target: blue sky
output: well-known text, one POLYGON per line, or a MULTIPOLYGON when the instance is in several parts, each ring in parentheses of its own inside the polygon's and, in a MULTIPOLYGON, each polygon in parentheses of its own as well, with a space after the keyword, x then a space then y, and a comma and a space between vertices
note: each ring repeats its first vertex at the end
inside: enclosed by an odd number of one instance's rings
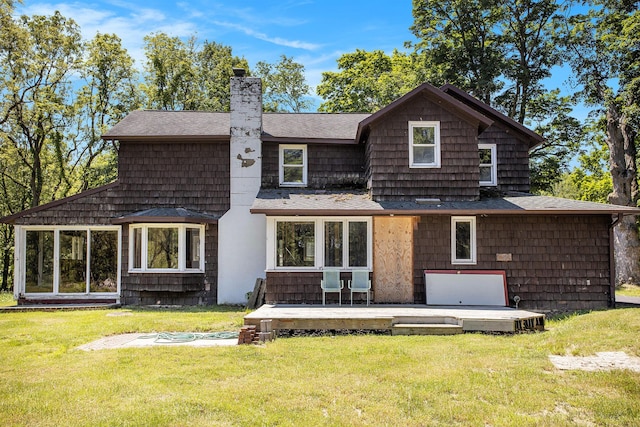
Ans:
POLYGON ((305 66, 308 83, 314 87, 320 82, 322 71, 336 70, 336 60, 342 53, 354 52, 357 48, 369 50, 380 49, 390 53, 395 48, 402 49, 405 41, 414 39, 409 29, 413 21, 411 0, 375 0, 365 1, 343 0, 282 0, 208 1, 200 0, 178 1, 158 1, 138 2, 122 0, 64 1, 54 2, 35 0, 25 0, 17 8, 18 13, 30 15, 39 14, 48 15, 57 10, 64 16, 74 19, 80 26, 85 39, 91 39, 97 32, 117 34, 140 68, 143 61, 143 36, 160 31, 173 36, 186 37, 194 35, 201 41, 208 40, 231 46, 235 55, 245 57, 252 68, 258 61, 277 62, 283 53, 305 66))
MULTIPOLYGON (((391 54, 394 48, 403 50, 405 41, 415 40, 409 29, 413 22, 411 0, 243 0, 224 0, 210 1, 202 0, 168 1, 160 0, 144 2, 120 0, 59 1, 23 0, 23 5, 17 4, 17 13, 31 15, 49 15, 57 10, 78 23, 85 39, 91 39, 97 33, 114 33, 121 38, 124 46, 135 60, 138 67, 142 68, 144 57, 142 48, 144 36, 156 32, 165 32, 171 36, 186 37, 195 35, 199 41, 207 40, 231 46, 235 55, 246 58, 252 68, 259 61, 274 63, 284 54, 305 66, 307 82, 314 88, 320 82, 322 72, 336 70, 336 61, 342 54, 361 49, 370 50, 379 49, 391 54)), ((568 76, 565 69, 556 69, 547 86, 561 88, 566 94, 573 90, 564 82, 568 76)))

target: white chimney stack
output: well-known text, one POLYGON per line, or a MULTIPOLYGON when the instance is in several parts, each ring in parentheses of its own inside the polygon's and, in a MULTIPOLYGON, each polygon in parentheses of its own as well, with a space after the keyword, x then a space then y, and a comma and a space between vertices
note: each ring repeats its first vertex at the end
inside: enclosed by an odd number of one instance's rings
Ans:
POLYGON ((230 96, 230 208, 218 222, 218 304, 246 304, 246 294, 253 290, 256 278, 263 277, 266 264, 266 249, 263 241, 266 234, 266 222, 264 216, 251 214, 250 209, 261 186, 262 85, 260 78, 246 77, 243 69, 234 69, 234 77, 231 77, 230 96))

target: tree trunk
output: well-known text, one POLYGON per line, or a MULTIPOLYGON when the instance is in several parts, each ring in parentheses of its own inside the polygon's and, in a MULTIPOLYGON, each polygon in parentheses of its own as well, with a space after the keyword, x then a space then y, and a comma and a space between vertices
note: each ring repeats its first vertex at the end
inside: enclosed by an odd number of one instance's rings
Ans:
MULTIPOLYGON (((608 197, 609 202, 613 204, 636 207, 638 196, 638 184, 636 172, 636 148, 634 142, 635 136, 633 130, 628 124, 625 116, 615 102, 611 101, 607 109, 606 117, 607 121, 607 142, 610 153, 610 169, 613 186, 613 191, 608 197)), ((616 284, 627 283, 640 284, 640 241, 635 216, 624 216, 614 230, 614 252, 616 268, 616 284)))

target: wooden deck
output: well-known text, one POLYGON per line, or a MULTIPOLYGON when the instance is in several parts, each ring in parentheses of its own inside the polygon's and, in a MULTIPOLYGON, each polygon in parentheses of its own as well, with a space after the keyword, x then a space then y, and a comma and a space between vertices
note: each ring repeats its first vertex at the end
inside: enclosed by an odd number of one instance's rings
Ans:
POLYGON ((261 320, 271 320, 271 325, 274 330, 389 330, 393 335, 422 334, 450 334, 479 331, 486 332, 515 332, 535 330, 544 330, 545 318, 544 314, 502 307, 401 305, 342 306, 298 305, 264 305, 244 318, 245 325, 254 325, 259 329, 261 320))

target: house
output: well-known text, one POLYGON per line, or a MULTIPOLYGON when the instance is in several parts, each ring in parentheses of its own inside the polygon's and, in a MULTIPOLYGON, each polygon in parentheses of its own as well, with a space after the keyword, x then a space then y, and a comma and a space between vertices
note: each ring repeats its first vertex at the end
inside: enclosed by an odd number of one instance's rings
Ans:
MULTIPOLYGON (((135 110, 102 137, 119 143, 119 177, 116 182, 1 219, 15 226, 15 293, 20 303, 57 302, 115 302, 138 305, 244 303, 257 278, 266 277, 266 302, 320 305, 323 296, 320 286, 323 269, 339 269, 346 284, 353 270, 370 271, 373 302, 469 305, 513 305, 545 312, 600 308, 614 303, 612 230, 621 216, 640 213, 634 208, 529 195, 529 150, 543 142, 540 136, 453 86, 435 87, 425 83, 374 114, 262 113, 261 80, 238 73, 231 81, 231 113, 135 110)), ((350 294, 345 285, 343 300, 350 294)))

